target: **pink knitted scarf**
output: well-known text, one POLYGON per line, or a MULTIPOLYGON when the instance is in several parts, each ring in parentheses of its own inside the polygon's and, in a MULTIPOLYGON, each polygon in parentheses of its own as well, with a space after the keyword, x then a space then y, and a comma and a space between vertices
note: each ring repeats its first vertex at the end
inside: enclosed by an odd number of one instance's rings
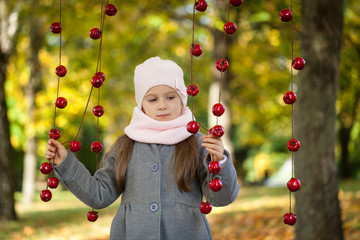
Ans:
POLYGON ((186 127, 188 122, 192 121, 192 113, 188 107, 185 107, 180 116, 175 119, 168 121, 161 121, 155 120, 146 115, 137 105, 133 112, 132 118, 129 125, 125 128, 125 132, 128 137, 136 141, 146 143, 150 143, 170 145, 178 143, 184 140, 192 135, 192 134, 187 131, 186 127))

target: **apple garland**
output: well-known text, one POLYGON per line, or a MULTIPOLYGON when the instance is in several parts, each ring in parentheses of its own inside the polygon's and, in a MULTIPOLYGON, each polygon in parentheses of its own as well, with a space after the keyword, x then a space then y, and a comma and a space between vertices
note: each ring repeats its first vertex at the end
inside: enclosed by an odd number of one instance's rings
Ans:
MULTIPOLYGON (((98 98, 97 105, 93 107, 92 111, 95 117, 97 117, 97 135, 96 140, 91 145, 91 151, 96 154, 96 171, 99 167, 99 155, 103 148, 103 146, 99 140, 99 119, 104 113, 104 109, 100 104, 100 88, 103 84, 105 80, 105 74, 101 70, 101 61, 102 39, 105 18, 105 14, 109 16, 114 16, 117 12, 117 8, 112 4, 110 4, 108 0, 104 8, 103 0, 101 0, 101 7, 100 28, 94 27, 89 32, 89 36, 94 40, 100 39, 99 51, 98 55, 96 71, 90 82, 92 86, 89 95, 83 115, 80 124, 78 131, 75 137, 72 141, 65 142, 62 144, 69 143, 69 151, 78 152, 81 148, 81 143, 77 141, 81 128, 89 103, 92 93, 94 87, 98 89, 98 98)), ((61 49, 62 45, 61 38, 62 38, 61 31, 62 30, 61 23, 61 12, 62 0, 59 0, 60 4, 60 10, 59 8, 60 18, 59 22, 52 23, 50 27, 51 32, 55 34, 59 34, 60 39, 59 56, 59 65, 56 67, 55 72, 58 77, 57 94, 54 113, 54 127, 49 132, 49 137, 56 140, 60 138, 61 134, 60 130, 56 129, 55 121, 57 108, 62 109, 67 106, 67 100, 63 97, 59 97, 60 78, 66 76, 67 70, 65 66, 61 65, 61 49)), ((39 194, 42 201, 47 202, 51 200, 52 194, 48 187, 53 188, 57 188, 59 181, 54 175, 53 170, 53 165, 47 162, 43 162, 40 167, 40 171, 44 174, 48 176, 46 189, 39 194), (51 173, 52 177, 48 177, 51 173)), ((96 221, 98 217, 98 212, 93 209, 87 213, 87 219, 92 222, 96 221)))
MULTIPOLYGON (((217 61, 215 66, 218 71, 220 71, 220 86, 218 103, 214 104, 212 110, 213 115, 216 116, 216 125, 208 130, 195 121, 194 114, 191 121, 187 124, 187 131, 193 134, 197 133, 200 127, 206 130, 208 135, 212 134, 218 137, 222 137, 224 133, 224 128, 218 124, 218 119, 225 111, 224 106, 220 103, 222 90, 221 88, 223 80, 223 73, 228 69, 229 65, 228 61, 225 59, 226 41, 226 37, 235 33, 237 29, 235 23, 229 21, 230 11, 230 6, 232 5, 236 7, 240 6, 243 2, 243 0, 229 0, 228 9, 227 21, 224 25, 224 41, 222 58, 217 61)), ((195 10, 202 12, 207 11, 208 3, 204 0, 195 1, 193 9, 192 43, 190 49, 191 60, 190 63, 190 84, 187 88, 187 92, 191 97, 191 108, 194 113, 193 99, 199 92, 199 88, 193 82, 193 57, 199 57, 203 52, 202 47, 194 42, 195 22, 195 10)), ((201 202, 199 207, 201 213, 208 214, 212 211, 212 206, 208 198, 209 189, 215 192, 219 192, 223 187, 220 177, 216 175, 220 172, 221 166, 219 162, 213 160, 213 156, 211 154, 211 160, 208 166, 209 176, 209 182, 205 197, 205 201, 201 202)))
POLYGON ((294 137, 294 104, 297 98, 296 94, 293 91, 293 69, 298 70, 302 70, 305 65, 305 60, 299 56, 294 59, 294 50, 293 46, 294 42, 294 25, 292 9, 292 0, 290 2, 290 9, 285 9, 281 10, 279 14, 280 16, 280 20, 284 22, 291 22, 291 58, 292 60, 290 68, 291 70, 290 76, 291 75, 290 91, 286 92, 283 96, 283 100, 285 104, 291 105, 292 109, 291 122, 292 120, 292 128, 291 139, 287 142, 287 146, 288 150, 292 152, 292 170, 291 168, 292 175, 291 179, 287 183, 287 187, 289 190, 289 212, 284 214, 283 219, 284 223, 290 225, 295 225, 297 217, 292 211, 292 202, 291 198, 292 196, 292 192, 295 192, 300 189, 301 185, 300 180, 294 177, 294 152, 297 152, 300 148, 300 141, 294 137))
MULTIPOLYGON (((62 2, 63 1, 59 0, 59 22, 55 22, 50 25, 50 31, 55 34, 59 34, 59 61, 58 65, 55 69, 55 73, 57 76, 57 94, 54 109, 54 117, 53 128, 49 132, 49 137, 56 140, 60 138, 61 134, 60 130, 56 128, 56 121, 57 108, 62 109, 67 106, 67 100, 63 97, 59 97, 60 82, 60 78, 64 77, 67 72, 66 66, 61 65, 61 58, 62 36, 61 15, 62 2)), ((60 181, 54 176, 53 169, 53 165, 47 162, 43 162, 40 167, 40 172, 45 175, 47 175, 47 182, 46 189, 40 192, 40 197, 42 201, 47 202, 51 200, 52 196, 52 192, 47 188, 51 188, 56 189, 60 181)))

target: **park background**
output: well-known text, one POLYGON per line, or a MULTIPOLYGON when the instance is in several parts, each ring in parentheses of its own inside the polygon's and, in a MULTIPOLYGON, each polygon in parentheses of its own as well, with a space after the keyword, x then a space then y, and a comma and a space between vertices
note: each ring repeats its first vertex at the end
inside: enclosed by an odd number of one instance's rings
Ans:
MULTIPOLYGON (((227 145, 231 150, 241 186, 240 194, 235 203, 225 208, 215 208, 209 217, 215 239, 360 239, 360 151, 359 147, 360 137, 359 99, 360 95, 359 69, 360 63, 360 2, 353 0, 332 2, 321 0, 293 1, 294 27, 294 54, 305 58, 307 62, 304 70, 294 73, 294 87, 299 98, 295 104, 294 133, 303 146, 295 155, 295 175, 302 183, 302 189, 293 194, 297 203, 294 212, 299 218, 294 228, 282 223, 282 215, 289 210, 289 193, 285 186, 287 179, 277 173, 291 156, 285 144, 291 137, 291 106, 283 104, 282 95, 289 90, 291 58, 291 24, 279 21, 279 11, 290 6, 290 0, 263 1, 245 1, 239 8, 231 7, 230 18, 238 27, 236 34, 227 37, 227 56, 230 66, 224 77, 222 101, 226 104, 226 116, 219 118, 219 123, 225 125, 227 145), (278 187, 263 187, 266 181, 275 177, 282 181, 278 187)), ((37 170, 43 160, 49 130, 53 127, 54 103, 56 96, 57 78, 54 72, 59 56, 59 37, 49 31, 50 24, 59 20, 59 0, 0 0, 0 66, 0 134, 2 138, 0 164, 0 215, 2 223, 0 227, 0 239, 107 239, 111 221, 119 202, 100 212, 99 220, 93 224, 86 220, 87 207, 61 187, 53 191, 53 199, 47 203, 39 201, 39 192, 46 187, 46 177, 37 170)), ((107 150, 129 122, 135 102, 133 95, 133 74, 135 66, 151 56, 158 56, 176 61, 184 69, 185 81, 189 85, 193 1, 160 1, 151 0, 142 2, 132 1, 109 1, 117 6, 117 15, 105 19, 102 53, 102 71, 108 76, 101 90, 101 102, 106 112, 100 119, 100 138, 107 150)), ((63 142, 73 139, 77 132, 91 87, 90 80, 96 69, 99 42, 88 38, 90 28, 99 27, 101 0, 62 1, 62 64, 68 68, 68 74, 60 81, 60 95, 68 99, 68 107, 57 111, 56 125, 61 130, 63 142)), ((195 41, 203 46, 204 54, 194 60, 194 81, 201 91, 194 99, 195 119, 206 126, 211 126, 214 118, 209 112, 220 74, 215 68, 215 61, 221 57, 223 44, 222 28, 226 18, 228 1, 220 0, 209 0, 208 11, 196 14, 195 41)), ((90 145, 96 138, 96 120, 90 111, 97 101, 97 92, 94 92, 79 137, 83 147, 78 156, 92 173, 95 169, 95 156, 90 150, 90 145)))

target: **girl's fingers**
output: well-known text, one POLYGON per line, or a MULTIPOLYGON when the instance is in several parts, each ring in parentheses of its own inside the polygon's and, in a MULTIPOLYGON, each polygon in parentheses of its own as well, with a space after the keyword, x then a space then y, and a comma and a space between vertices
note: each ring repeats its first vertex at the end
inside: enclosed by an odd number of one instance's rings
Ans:
POLYGON ((207 143, 203 143, 202 146, 206 148, 213 149, 219 151, 221 151, 222 147, 215 144, 207 143))
POLYGON ((46 151, 52 152, 56 151, 56 149, 48 144, 47 146, 46 144, 46 148, 49 149, 46 151))

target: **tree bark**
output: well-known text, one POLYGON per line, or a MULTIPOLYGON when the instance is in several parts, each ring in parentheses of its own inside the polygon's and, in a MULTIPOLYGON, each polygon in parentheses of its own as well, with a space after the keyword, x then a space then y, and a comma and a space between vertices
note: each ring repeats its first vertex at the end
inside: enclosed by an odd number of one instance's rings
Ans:
POLYGON ((307 64, 304 69, 298 73, 298 101, 294 104, 295 112, 295 137, 301 141, 301 149, 295 155, 295 173, 302 183, 301 189, 295 194, 296 202, 296 214, 298 218, 296 225, 296 239, 301 240, 329 240, 344 240, 338 196, 338 190, 337 169, 335 159, 335 122, 336 118, 335 105, 337 94, 339 66, 343 23, 343 1, 313 0, 304 0, 302 4, 303 28, 301 34, 301 44, 300 51, 307 64))
POLYGON ((0 145, 0 180, 0 220, 12 220, 16 219, 14 195, 15 190, 14 185, 15 181, 14 177, 13 156, 13 149, 11 145, 10 138, 9 122, 7 114, 6 95, 4 86, 6 79, 7 68, 10 56, 13 51, 14 45, 14 38, 18 25, 18 15, 16 11, 9 15, 6 1, 0 0, 0 138, 2 141, 0 145))

